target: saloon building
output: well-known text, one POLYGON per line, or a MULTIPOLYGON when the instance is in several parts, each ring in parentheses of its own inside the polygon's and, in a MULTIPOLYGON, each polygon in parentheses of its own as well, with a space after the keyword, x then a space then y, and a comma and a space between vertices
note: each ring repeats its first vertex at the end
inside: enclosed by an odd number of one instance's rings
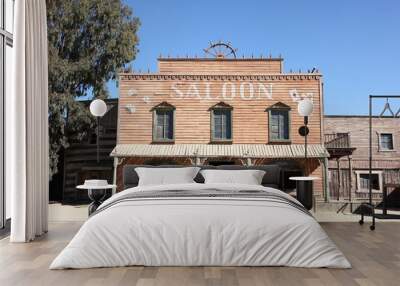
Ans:
POLYGON ((288 188, 291 184, 288 180, 289 176, 298 174, 313 175, 322 179, 315 182, 315 194, 322 199, 326 186, 325 177, 328 153, 323 145, 323 109, 322 76, 316 69, 306 72, 284 73, 282 58, 236 58, 234 50, 224 43, 217 43, 207 49, 205 58, 158 58, 158 69, 157 73, 120 73, 119 78, 120 93, 117 138, 117 145, 111 154, 114 158, 115 170, 114 177, 120 191, 122 187, 122 167, 127 164, 153 164, 211 165, 228 164, 245 165, 282 164, 282 188, 288 188), (314 104, 313 114, 309 117, 308 160, 304 160, 304 137, 300 136, 298 130, 304 123, 304 118, 297 113, 298 101, 304 98, 311 98, 314 104))

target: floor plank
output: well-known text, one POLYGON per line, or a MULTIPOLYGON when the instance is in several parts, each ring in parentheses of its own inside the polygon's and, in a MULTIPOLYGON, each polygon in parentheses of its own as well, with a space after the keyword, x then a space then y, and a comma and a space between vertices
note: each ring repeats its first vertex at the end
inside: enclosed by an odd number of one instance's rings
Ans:
POLYGON ((348 270, 338 269, 314 269, 279 267, 128 267, 77 270, 64 270, 52 271, 48 270, 49 264, 75 234, 82 224, 77 222, 59 223, 51 223, 49 233, 29 244, 10 244, 7 238, 0 241, 0 285, 5 286, 30 285, 70 285, 125 285, 148 286, 179 286, 183 285, 204 286, 214 286, 218 285, 237 286, 293 285, 315 286, 319 285, 392 286, 399 285, 400 261, 400 222, 386 222, 378 224, 375 232, 370 231, 367 225, 360 226, 356 223, 348 222, 338 222, 320 223, 331 238, 345 254, 352 264, 353 268, 348 270))

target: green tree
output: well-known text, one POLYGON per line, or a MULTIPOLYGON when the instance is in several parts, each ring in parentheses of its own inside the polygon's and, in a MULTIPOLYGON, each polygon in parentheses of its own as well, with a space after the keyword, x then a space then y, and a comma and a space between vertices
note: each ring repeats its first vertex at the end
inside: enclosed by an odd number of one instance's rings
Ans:
POLYGON ((87 108, 80 102, 75 100, 79 97, 92 94, 96 97, 106 98, 108 94, 105 83, 111 79, 115 79, 118 71, 124 68, 130 62, 135 59, 138 42, 137 31, 140 24, 138 18, 134 17, 131 9, 119 0, 47 0, 48 49, 49 53, 49 113, 50 161, 50 175, 57 173, 58 155, 61 148, 67 148, 69 140, 79 140, 87 135, 87 130, 94 126, 94 121, 87 108))

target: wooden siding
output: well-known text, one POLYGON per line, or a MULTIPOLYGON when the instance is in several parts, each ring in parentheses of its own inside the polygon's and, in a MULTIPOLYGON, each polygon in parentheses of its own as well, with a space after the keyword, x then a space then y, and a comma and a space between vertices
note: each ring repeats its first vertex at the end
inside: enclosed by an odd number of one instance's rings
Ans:
POLYGON ((100 162, 97 161, 96 129, 90 130, 87 137, 78 142, 71 142, 69 147, 65 150, 63 159, 64 163, 63 186, 62 203, 73 203, 90 202, 86 190, 77 190, 76 186, 84 183, 84 180, 101 178, 112 182, 113 178, 113 159, 110 154, 116 144, 117 130, 117 122, 118 104, 116 100, 106 100, 109 110, 100 120, 99 156, 100 162))
MULTIPOLYGON (((314 103, 314 112, 309 118, 310 133, 308 138, 310 144, 322 144, 322 110, 321 75, 317 73, 294 73, 286 74, 282 73, 282 59, 276 59, 167 59, 159 59, 159 72, 151 74, 136 73, 124 73, 119 75, 120 98, 119 105, 118 144, 152 144, 152 108, 163 102, 167 102, 175 107, 175 140, 171 144, 211 144, 211 118, 210 107, 221 102, 232 106, 232 144, 304 144, 304 138, 298 134, 299 127, 303 125, 305 119, 297 114, 297 100, 302 98, 312 96, 314 103), (290 107, 290 141, 286 142, 269 143, 268 115, 267 108, 280 102, 290 107)), ((322 171, 317 159, 308 173, 322 178, 322 171)), ((322 180, 315 183, 317 192, 322 192, 322 180)))
MULTIPOLYGON (((361 192, 357 191, 357 180, 356 171, 369 170, 369 116, 325 116, 324 121, 324 134, 349 133, 349 146, 356 148, 351 157, 352 170, 351 177, 348 168, 348 158, 344 157, 339 160, 340 168, 340 173, 339 173, 336 160, 330 160, 328 165, 329 169, 329 193, 331 200, 349 200, 351 191, 351 200, 368 199, 368 192, 361 192)), ((373 156, 372 169, 378 171, 382 171, 383 180, 387 183, 398 183, 400 180, 400 131, 399 127, 400 119, 387 117, 373 117, 373 156), (379 133, 393 133, 394 151, 379 151, 379 133)), ((379 199, 382 193, 373 193, 373 199, 379 199)))
MULTIPOLYGON (((291 123, 290 134, 291 142, 295 144, 302 144, 305 139, 298 134, 299 127, 303 125, 303 118, 297 114, 297 104, 290 96, 289 91, 295 89, 301 94, 313 93, 315 106, 313 114, 309 118, 310 133, 308 139, 311 144, 321 144, 320 97, 320 77, 307 76, 302 79, 283 76, 282 79, 252 81, 256 86, 259 82, 265 85, 273 84, 273 89, 272 99, 265 98, 250 100, 242 100, 238 94, 233 99, 229 100, 222 98, 221 93, 223 86, 227 81, 212 77, 208 81, 189 77, 173 79, 169 77, 165 78, 154 79, 145 75, 135 76, 127 76, 121 75, 120 84, 120 104, 118 132, 118 144, 124 144, 141 143, 150 144, 152 140, 152 107, 164 101, 176 106, 175 119, 175 143, 209 143, 211 130, 209 108, 222 101, 229 104, 233 107, 232 118, 233 143, 264 144, 268 142, 268 113, 265 109, 278 102, 282 102, 291 107, 291 123), (178 82, 180 86, 179 90, 187 94, 187 90, 191 88, 194 84, 198 86, 201 99, 191 97, 187 98, 176 98, 171 87, 178 82), (135 106, 136 113, 129 113, 126 107, 130 105, 135 106), (204 95, 207 84, 210 89, 210 99, 204 95), (136 95, 130 96, 131 91, 135 89, 136 95)), ((242 83, 247 81, 238 79, 229 81, 237 87, 242 83)))
MULTIPOLYGON (((353 153, 352 157, 354 161, 367 161, 369 153, 369 121, 368 117, 353 116, 355 117, 347 116, 325 116, 324 123, 324 130, 325 134, 340 133, 349 133, 351 146, 357 148, 353 153)), ((373 118, 373 157, 374 161, 381 161, 378 162, 373 163, 383 168, 388 161, 400 161, 400 118, 392 118, 384 117, 382 118, 373 118), (392 133, 393 135, 394 151, 379 151, 379 133, 392 133)), ((365 163, 359 163, 362 164, 365 166, 365 163)))
POLYGON ((241 73, 250 74, 271 74, 282 73, 282 59, 213 59, 169 59, 162 58, 158 60, 159 73, 187 74, 243 74, 241 73))
POLYGON ((96 144, 86 144, 80 143, 71 144, 67 150, 66 148, 64 163, 64 182, 62 202, 67 204, 74 203, 89 202, 86 190, 77 190, 76 186, 84 183, 85 179, 96 179, 100 178, 112 183, 113 175, 113 161, 109 155, 115 143, 116 133, 106 136, 101 136, 99 153, 100 163, 97 162, 97 153, 96 144))
MULTIPOLYGON (((372 163, 372 168, 375 169, 400 169, 400 161, 397 159, 390 159, 386 160, 373 160, 372 163)), ((368 157, 363 159, 352 159, 352 163, 353 169, 369 169, 369 161, 368 157)), ((336 161, 329 160, 329 168, 337 168, 336 165, 336 161)), ((340 161, 343 162, 343 165, 346 165, 347 158, 345 159, 342 158, 340 161)), ((366 157, 369 156, 367 152, 366 157)))

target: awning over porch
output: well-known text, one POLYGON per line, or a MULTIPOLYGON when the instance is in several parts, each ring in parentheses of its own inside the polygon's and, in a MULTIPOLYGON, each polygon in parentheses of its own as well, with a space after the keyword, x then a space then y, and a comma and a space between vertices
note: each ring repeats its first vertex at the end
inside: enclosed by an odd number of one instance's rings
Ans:
MULTIPOLYGON (((113 157, 189 157, 193 158, 197 157, 204 158, 221 157, 244 158, 272 158, 276 159, 297 158, 304 158, 304 145, 299 144, 281 145, 251 144, 118 144, 110 154, 113 157)), ((308 158, 324 158, 329 157, 329 154, 323 145, 309 144, 307 149, 308 153, 308 158)))

